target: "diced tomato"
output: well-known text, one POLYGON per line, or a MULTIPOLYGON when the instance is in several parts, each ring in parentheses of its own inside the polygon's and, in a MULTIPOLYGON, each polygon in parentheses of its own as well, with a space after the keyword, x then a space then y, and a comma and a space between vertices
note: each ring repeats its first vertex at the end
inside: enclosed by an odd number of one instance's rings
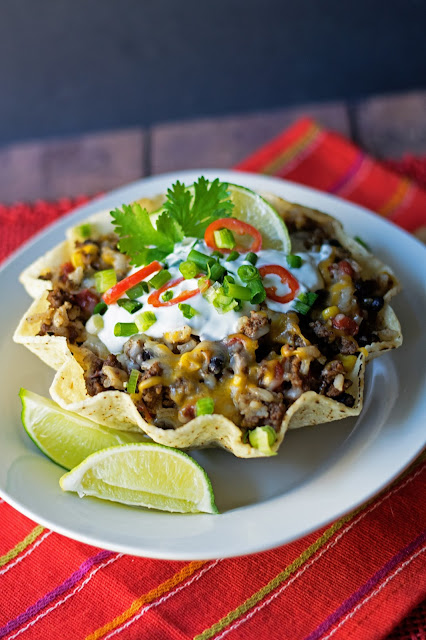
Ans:
POLYGON ((165 301, 161 300, 160 297, 164 292, 176 286, 186 279, 183 277, 178 278, 178 279, 168 282, 159 289, 155 291, 150 295, 148 299, 148 303, 155 307, 165 307, 174 305, 185 301, 200 293, 200 289, 187 290, 182 292, 176 297, 172 298, 171 300, 165 301))
POLYGON ((337 265, 340 272, 343 274, 349 275, 352 278, 356 275, 351 265, 348 261, 344 260, 342 260, 337 265))
POLYGON ((278 276, 282 283, 287 284, 291 291, 283 296, 277 295, 275 286, 265 288, 266 294, 268 298, 277 302, 284 304, 293 300, 299 288, 299 283, 289 271, 280 265, 266 265, 259 268, 259 272, 263 278, 267 275, 274 274, 278 276))
POLYGON ((96 305, 99 301, 99 296, 95 293, 89 289, 84 289, 75 294, 75 299, 77 303, 82 310, 89 315, 92 315, 94 309, 96 305))
POLYGON ((337 314, 332 320, 333 327, 344 332, 345 333, 353 336, 357 334, 359 330, 358 324, 351 318, 343 314, 337 314))
MULTIPOLYGON (((228 229, 240 236, 247 235, 252 237, 252 244, 248 247, 243 247, 238 245, 233 249, 241 253, 252 252, 256 252, 260 250, 262 245, 262 237, 259 231, 251 225, 235 218, 223 218, 213 221, 207 228, 205 232, 204 239, 208 247, 217 250, 219 249, 216 245, 214 236, 214 232, 223 229, 228 229)), ((232 250, 231 249, 219 248, 221 252, 228 253, 232 250)))
POLYGON ((67 276, 74 271, 74 267, 71 262, 65 262, 67 263, 63 263, 60 268, 60 275, 63 276, 67 276))
POLYGON ((153 261, 153 262, 131 275, 125 278, 112 287, 103 294, 103 299, 106 304, 113 304, 128 290, 140 282, 153 273, 162 269, 162 265, 157 261, 153 261))

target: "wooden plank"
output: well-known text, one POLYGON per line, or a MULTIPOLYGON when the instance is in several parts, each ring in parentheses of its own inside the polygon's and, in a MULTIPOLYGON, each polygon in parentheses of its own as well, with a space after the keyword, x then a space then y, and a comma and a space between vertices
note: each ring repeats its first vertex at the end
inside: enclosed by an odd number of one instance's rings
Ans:
POLYGON ((360 102, 354 109, 355 124, 358 138, 361 145, 368 151, 378 157, 397 158, 408 152, 420 155, 426 155, 426 91, 419 91, 406 94, 375 97, 360 102))
POLYGON ((52 141, 45 145, 43 156, 43 169, 45 181, 45 193, 47 198, 57 198, 64 195, 73 196, 80 194, 93 194, 103 191, 107 191, 142 177, 144 173, 143 165, 145 133, 140 129, 123 130, 85 135, 76 139, 52 141))
POLYGON ((94 194, 114 188, 137 179, 143 176, 145 133, 140 129, 88 134, 69 139, 60 139, 12 145, 0 151, 0 201, 5 203, 18 200, 55 199, 62 197, 72 197, 82 194, 94 194))
POLYGON ((24 143, 17 145, 11 145, 0 150, 0 202, 5 203, 9 203, 20 200, 21 201, 43 197, 44 183, 42 169, 42 148, 40 144, 34 143, 24 143))
POLYGON ((344 103, 326 103, 301 106, 297 107, 257 113, 185 121, 155 126, 151 131, 151 173, 156 174, 169 171, 199 168, 231 167, 286 128, 302 116, 313 117, 321 124, 345 135, 351 134, 348 113, 344 103))

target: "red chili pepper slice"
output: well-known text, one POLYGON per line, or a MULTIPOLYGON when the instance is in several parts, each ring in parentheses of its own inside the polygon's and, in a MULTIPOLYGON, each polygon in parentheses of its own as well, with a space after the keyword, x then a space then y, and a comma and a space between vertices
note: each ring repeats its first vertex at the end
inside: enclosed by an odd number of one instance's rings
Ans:
POLYGON ((259 272, 262 277, 272 274, 277 275, 280 279, 282 283, 287 284, 291 291, 283 296, 277 295, 275 286, 265 288, 267 297, 277 302, 284 304, 293 300, 299 288, 299 283, 289 271, 280 265, 266 265, 259 268, 259 272))
POLYGON ((253 239, 251 245, 247 248, 238 245, 233 249, 241 253, 245 253, 250 251, 255 252, 260 251, 262 244, 262 237, 259 231, 251 225, 235 218, 224 218, 213 221, 206 229, 204 237, 207 246, 215 250, 219 250, 225 253, 230 253, 231 249, 218 248, 215 243, 214 232, 224 228, 228 229, 240 236, 247 235, 251 236, 253 239))
POLYGON ((159 289, 155 291, 149 296, 148 300, 148 304, 150 304, 154 307, 165 307, 174 305, 183 302, 196 295, 200 293, 200 289, 188 290, 184 291, 177 296, 168 301, 164 301, 160 299, 160 295, 169 289, 179 284, 186 279, 183 276, 175 280, 170 281, 165 284, 159 289))
POLYGON ((125 278, 112 287, 103 294, 103 299, 106 304, 112 304, 118 300, 126 291, 136 285, 147 277, 153 273, 162 269, 162 265, 157 261, 153 261, 153 262, 131 275, 125 278))

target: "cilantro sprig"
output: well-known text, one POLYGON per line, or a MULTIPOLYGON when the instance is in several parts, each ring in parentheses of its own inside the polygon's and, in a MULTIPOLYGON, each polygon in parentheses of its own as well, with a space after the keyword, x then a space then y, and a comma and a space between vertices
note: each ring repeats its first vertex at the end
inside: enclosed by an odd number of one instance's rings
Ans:
POLYGON ((135 266, 142 266, 154 260, 162 260, 173 251, 175 243, 181 241, 185 237, 203 238, 206 229, 210 223, 217 219, 230 216, 234 205, 230 199, 228 184, 220 182, 218 178, 210 183, 204 177, 200 177, 197 182, 188 188, 178 180, 167 192, 167 198, 162 211, 154 226, 147 210, 137 203, 130 205, 123 205, 121 209, 115 209, 111 214, 115 230, 119 237, 119 249, 130 257, 131 264, 135 266))

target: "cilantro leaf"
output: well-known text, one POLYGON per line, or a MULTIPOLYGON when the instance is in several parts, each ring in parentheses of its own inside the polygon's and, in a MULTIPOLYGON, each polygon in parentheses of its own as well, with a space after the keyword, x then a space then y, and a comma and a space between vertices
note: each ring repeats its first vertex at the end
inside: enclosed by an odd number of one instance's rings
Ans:
POLYGON ((208 225, 216 219, 230 216, 234 205, 231 201, 227 183, 223 183, 216 179, 210 183, 202 175, 190 190, 178 180, 167 192, 167 199, 164 205, 165 210, 180 226, 186 236, 202 238, 208 225))
MULTIPOLYGON (((152 223, 148 212, 137 203, 132 205, 123 205, 122 210, 118 208, 111 212, 116 232, 119 236, 119 249, 130 257, 130 263, 135 266, 140 266, 148 263, 156 259, 161 260, 173 251, 175 239, 169 233, 166 220, 162 220, 159 228, 155 228, 152 223)), ((176 237, 181 230, 173 220, 169 225, 176 237)))

